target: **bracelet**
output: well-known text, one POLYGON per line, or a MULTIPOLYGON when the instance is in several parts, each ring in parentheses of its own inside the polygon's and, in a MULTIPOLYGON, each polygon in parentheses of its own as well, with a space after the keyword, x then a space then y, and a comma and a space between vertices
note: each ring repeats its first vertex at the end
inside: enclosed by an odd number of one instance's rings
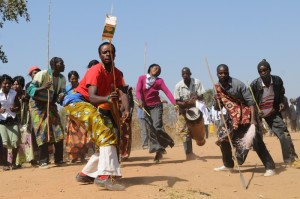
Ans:
POLYGON ((107 96, 107 102, 111 102, 111 96, 109 96, 111 95, 107 96))

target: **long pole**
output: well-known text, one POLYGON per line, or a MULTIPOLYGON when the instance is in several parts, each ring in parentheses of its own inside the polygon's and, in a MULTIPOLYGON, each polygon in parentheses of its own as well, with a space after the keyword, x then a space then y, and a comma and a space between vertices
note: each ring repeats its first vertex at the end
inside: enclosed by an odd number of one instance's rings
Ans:
POLYGON ((144 50, 144 74, 146 74, 146 68, 147 54, 147 43, 145 43, 144 50))
MULTIPOLYGON (((48 17, 48 31, 47 48, 47 59, 48 71, 50 71, 50 65, 49 67, 50 57, 50 29, 51 13, 51 0, 49 0, 48 17)), ((48 92, 47 109, 47 130, 48 142, 50 142, 50 91, 48 88, 48 92)), ((48 81, 51 81, 51 77, 50 77, 48 81)), ((51 73, 50 75, 52 75, 51 73)))
MULTIPOLYGON (((251 93, 252 97, 255 102, 258 112, 260 113, 261 111, 257 102, 255 98, 254 94, 250 85, 248 81, 247 80, 248 87, 251 93)), ((270 128, 268 124, 264 118, 260 118, 262 119, 262 124, 265 131, 264 132, 265 134, 267 130, 268 131, 270 128)))
MULTIPOLYGON (((237 161, 237 159, 235 153, 233 153, 233 155, 235 163, 236 164, 240 175, 240 179, 243 187, 244 189, 248 189, 247 188, 244 177, 241 172, 240 167, 237 161)), ((231 138, 229 134, 228 128, 223 114, 221 114, 221 118, 224 124, 227 136, 232 150, 234 149, 233 144, 231 138)), ((211 73, 207 58, 205 56, 205 63, 207 67, 210 78, 213 84, 213 86, 215 93, 217 93, 216 86, 215 88, 215 83, 211 73)), ((217 101, 217 102, 219 110, 222 110, 221 104, 218 98, 217 101)))

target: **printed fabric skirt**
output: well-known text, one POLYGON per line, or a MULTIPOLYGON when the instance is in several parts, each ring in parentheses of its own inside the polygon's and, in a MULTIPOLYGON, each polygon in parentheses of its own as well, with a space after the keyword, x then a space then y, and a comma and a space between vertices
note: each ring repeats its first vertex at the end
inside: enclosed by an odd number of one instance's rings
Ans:
POLYGON ((118 145, 118 140, 117 136, 113 133, 113 125, 110 119, 107 117, 100 114, 96 107, 95 107, 91 104, 87 102, 74 102, 65 106, 66 113, 71 119, 76 121, 80 123, 86 130, 88 132, 88 136, 90 136, 90 140, 94 142, 96 146, 97 150, 98 150, 100 146, 118 145))
POLYGON ((33 142, 35 142, 35 140, 32 140, 32 134, 30 130, 28 129, 30 129, 26 123, 25 125, 24 125, 20 127, 21 137, 21 145, 20 143, 16 161, 16 165, 21 165, 26 162, 30 162, 30 161, 34 160, 34 149, 33 142))
POLYGON ((80 158, 84 158, 86 153, 88 152, 88 147, 90 138, 88 135, 87 131, 84 127, 78 120, 75 120, 67 116, 66 120, 67 122, 67 127, 66 146, 66 150, 69 154, 69 158, 73 160, 76 159, 80 158))
POLYGON ((54 103, 50 105, 49 113, 49 117, 50 131, 48 136, 48 127, 47 106, 47 102, 41 102, 36 100, 30 99, 29 104, 29 109, 31 114, 32 126, 36 136, 37 145, 40 146, 44 144, 45 143, 49 143, 58 142, 64 139, 64 133, 63 128, 61 124, 60 117, 58 113, 57 107, 54 103))

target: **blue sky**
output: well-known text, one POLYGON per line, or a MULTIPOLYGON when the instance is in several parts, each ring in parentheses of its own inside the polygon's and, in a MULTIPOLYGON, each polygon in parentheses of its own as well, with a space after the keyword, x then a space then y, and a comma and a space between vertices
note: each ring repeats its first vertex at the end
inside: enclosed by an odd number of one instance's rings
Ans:
MULTIPOLYGON (((147 42, 146 68, 153 63, 161 64, 162 70, 161 76, 172 92, 176 83, 181 80, 181 69, 185 66, 190 67, 193 77, 201 80, 206 89, 212 88, 212 83, 208 75, 204 60, 206 56, 216 82, 216 66, 222 63, 229 65, 231 75, 247 83, 258 77, 257 65, 264 57, 271 64, 272 74, 281 76, 284 81, 287 97, 292 98, 300 96, 300 75, 299 61, 300 57, 300 11, 300 1, 293 0, 283 1, 272 0, 266 1, 240 1, 236 0, 220 1, 212 0, 208 1, 196 0, 183 1, 169 0, 126 0, 90 0, 86 1, 58 0, 51 0, 50 58, 56 55, 64 59, 66 67, 65 76, 72 70, 78 71, 81 77, 84 75, 88 62, 93 59, 99 59, 97 51, 98 46, 102 43, 101 38, 106 14, 110 12, 113 4, 113 13, 117 18, 117 27, 113 42, 117 49, 116 58, 116 66, 123 71, 127 83, 135 87, 138 77, 144 73, 144 49, 147 42)), ((19 24, 6 22, 0 33, 0 42, 9 59, 7 64, 0 63, 1 74, 5 73, 12 76, 25 75, 28 82, 27 70, 30 66, 36 65, 45 70, 48 65, 47 58, 48 24, 48 0, 29 0, 28 6, 31 22, 20 20, 19 24)))

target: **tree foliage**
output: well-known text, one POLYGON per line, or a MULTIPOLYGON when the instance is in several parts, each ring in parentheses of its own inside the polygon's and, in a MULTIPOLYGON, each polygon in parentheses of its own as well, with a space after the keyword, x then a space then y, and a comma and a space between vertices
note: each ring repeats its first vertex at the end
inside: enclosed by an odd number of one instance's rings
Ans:
POLYGON ((212 106, 214 99, 214 93, 213 89, 209 89, 204 93, 203 98, 204 96, 204 100, 208 108, 210 108, 212 106))
MULTIPOLYGON (((30 21, 29 14, 27 8, 27 1, 25 0, 0 0, 0 28, 3 28, 4 24, 4 22, 9 21, 13 21, 17 23, 19 22, 19 18, 21 17, 25 18, 26 21, 30 21)), ((0 59, 3 63, 7 63, 8 61, 7 57, 2 49, 2 47, 4 46, 0 45, 0 59)))

